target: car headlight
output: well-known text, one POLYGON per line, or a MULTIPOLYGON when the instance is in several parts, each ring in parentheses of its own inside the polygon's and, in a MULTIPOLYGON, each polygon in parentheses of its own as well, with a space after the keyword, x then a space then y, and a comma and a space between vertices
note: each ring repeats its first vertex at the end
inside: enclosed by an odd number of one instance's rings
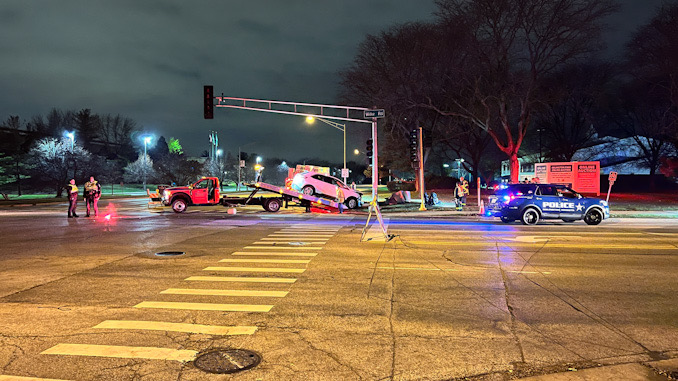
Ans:
POLYGON ((169 193, 170 195, 169 191, 165 190, 164 189, 162 197, 165 201, 166 200, 169 198, 169 193))

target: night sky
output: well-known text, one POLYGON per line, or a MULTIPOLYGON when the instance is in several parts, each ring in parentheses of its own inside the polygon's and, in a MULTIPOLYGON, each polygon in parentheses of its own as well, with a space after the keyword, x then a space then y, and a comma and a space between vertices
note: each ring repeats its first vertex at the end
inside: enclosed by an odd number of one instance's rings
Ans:
MULTIPOLYGON (((301 157, 318 157, 339 162, 342 156, 342 133, 320 122, 308 127, 300 117, 237 110, 215 109, 215 119, 206 121, 202 114, 202 85, 212 84, 216 93, 228 96, 319 103, 336 103, 339 78, 337 73, 352 61, 358 45, 368 33, 374 34, 397 23, 432 20, 433 1, 394 0, 390 1, 299 1, 168 1, 134 0, 90 1, 2 0, 0 8, 0 119, 5 120, 10 115, 19 115, 28 121, 33 114, 46 114, 51 108, 76 109, 89 108, 100 114, 120 114, 133 118, 149 133, 179 138, 189 155, 198 155, 209 147, 208 131, 219 131, 220 147, 234 153, 242 145, 244 151, 295 160, 301 157)), ((611 29, 606 35, 610 57, 618 56, 625 41, 638 26, 651 18, 662 0, 625 0, 621 12, 608 20, 611 29)), ((353 148, 363 149, 369 133, 368 124, 348 125, 348 159, 353 158, 353 148)))

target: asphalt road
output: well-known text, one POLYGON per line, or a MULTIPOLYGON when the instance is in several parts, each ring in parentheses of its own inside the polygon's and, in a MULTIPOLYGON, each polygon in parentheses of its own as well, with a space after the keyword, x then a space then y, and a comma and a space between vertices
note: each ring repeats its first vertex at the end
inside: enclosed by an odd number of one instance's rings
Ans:
MULTIPOLYGON (((678 358, 678 219, 611 219, 594 228, 581 223, 546 223, 533 226, 467 219, 391 219, 387 221, 390 233, 397 235, 392 241, 359 243, 364 215, 305 214, 300 210, 270 214, 257 207, 246 208, 231 216, 222 208, 193 208, 185 214, 146 209, 144 200, 125 200, 102 204, 100 218, 66 219, 66 205, 0 208, 0 380, 21 380, 12 376, 65 380, 420 380, 443 380, 467 377, 477 380, 502 380, 607 365, 629 364, 678 358), (213 375, 196 368, 193 361, 199 353, 217 348, 244 348, 262 355, 259 366, 231 375, 213 375), (183 256, 157 257, 156 251, 182 251, 183 256)), ((647 380, 660 376, 647 368, 647 380)))

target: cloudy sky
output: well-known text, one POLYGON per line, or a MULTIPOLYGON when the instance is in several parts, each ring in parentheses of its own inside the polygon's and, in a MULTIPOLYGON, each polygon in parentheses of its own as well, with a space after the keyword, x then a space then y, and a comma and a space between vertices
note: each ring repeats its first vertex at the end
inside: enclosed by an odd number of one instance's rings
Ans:
MULTIPOLYGON (((358 46, 366 34, 374 34, 397 23, 430 20, 435 7, 433 0, 337 0, 194 1, 126 0, 93 1, 3 0, 0 4, 0 121, 13 114, 29 120, 33 114, 46 114, 51 108, 72 109, 90 108, 98 114, 117 113, 133 118, 150 133, 179 138, 188 154, 197 155, 208 148, 208 132, 213 129, 219 133, 220 145, 225 151, 237 151, 239 145, 246 151, 295 160, 301 157, 318 157, 340 161, 342 156, 342 133, 325 125, 308 126, 298 117, 237 110, 216 109, 214 120, 204 120, 202 113, 202 85, 214 85, 216 95, 318 103, 335 103, 338 87, 338 71, 350 64, 358 46)), ((611 28, 605 37, 612 51, 618 51, 633 30, 650 18, 662 0, 625 0, 621 12, 608 20, 611 28)), ((354 148, 363 148, 369 126, 348 124, 349 160, 354 148)))

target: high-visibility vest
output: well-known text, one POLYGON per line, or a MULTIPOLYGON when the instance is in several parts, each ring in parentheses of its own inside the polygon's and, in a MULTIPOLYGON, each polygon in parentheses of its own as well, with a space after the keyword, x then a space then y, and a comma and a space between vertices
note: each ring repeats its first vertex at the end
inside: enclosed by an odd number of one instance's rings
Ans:
POLYGON ((85 185, 85 190, 88 191, 98 191, 97 186, 97 182, 96 180, 92 182, 86 182, 85 185))

